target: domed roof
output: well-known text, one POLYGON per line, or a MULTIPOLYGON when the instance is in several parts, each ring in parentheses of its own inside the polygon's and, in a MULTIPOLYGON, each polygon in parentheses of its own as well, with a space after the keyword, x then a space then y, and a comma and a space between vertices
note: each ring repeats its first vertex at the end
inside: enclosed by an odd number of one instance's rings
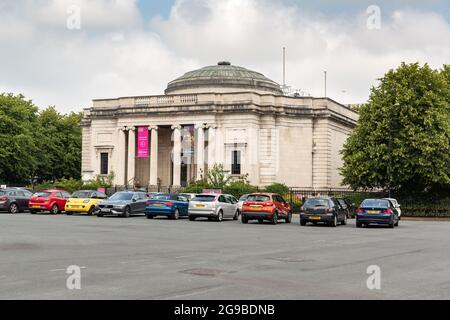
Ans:
POLYGON ((220 62, 215 66, 210 66, 197 70, 191 71, 169 83, 165 93, 167 94, 207 92, 216 92, 217 90, 234 91, 254 91, 263 93, 282 94, 280 85, 264 76, 263 74, 241 67, 232 65, 228 62, 220 62))

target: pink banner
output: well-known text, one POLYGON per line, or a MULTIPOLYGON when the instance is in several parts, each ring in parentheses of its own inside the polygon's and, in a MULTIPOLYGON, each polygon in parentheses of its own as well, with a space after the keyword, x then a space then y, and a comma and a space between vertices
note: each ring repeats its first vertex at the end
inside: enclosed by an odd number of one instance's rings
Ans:
POLYGON ((148 158, 149 156, 149 135, 148 133, 149 131, 147 126, 143 127, 138 127, 138 131, 137 152, 137 157, 140 158, 148 158))

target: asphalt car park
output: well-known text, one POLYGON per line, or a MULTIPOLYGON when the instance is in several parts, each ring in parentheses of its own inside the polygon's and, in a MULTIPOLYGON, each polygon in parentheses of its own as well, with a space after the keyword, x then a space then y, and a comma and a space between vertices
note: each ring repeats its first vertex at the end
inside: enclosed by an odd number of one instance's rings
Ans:
POLYGON ((450 299, 450 222, 402 221, 396 230, 382 227, 355 228, 355 220, 349 220, 347 225, 334 228, 318 225, 299 226, 299 215, 294 215, 291 225, 281 222, 275 227, 268 222, 260 224, 256 221, 245 224, 231 220, 218 223, 201 220, 193 223, 187 219, 169 220, 163 217, 150 220, 141 215, 126 219, 119 217, 100 218, 88 216, 9 214, 0 215, 0 299, 277 299, 450 299), (68 277, 67 268, 73 265, 79 266, 81 271, 81 290, 68 290, 66 284, 68 277), (371 290, 367 288, 368 267, 376 265, 381 269, 381 290, 371 290))

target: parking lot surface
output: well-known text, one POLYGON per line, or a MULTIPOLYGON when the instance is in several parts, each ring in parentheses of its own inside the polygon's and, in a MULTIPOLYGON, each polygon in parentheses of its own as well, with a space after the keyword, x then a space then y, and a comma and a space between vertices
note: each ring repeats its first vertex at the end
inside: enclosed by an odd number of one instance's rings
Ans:
POLYGON ((245 225, 235 221, 216 222, 160 219, 148 220, 144 216, 128 218, 107 217, 32 215, 26 213, 17 215, 0 214, 0 299, 239 299, 450 299, 450 222, 400 221, 400 228, 392 229, 375 227, 356 229, 354 220, 349 220, 349 225, 332 228, 321 226, 300 227, 297 215, 292 224, 281 223, 277 225, 252 223, 245 225), (66 268, 72 265, 81 266, 81 290, 68 290, 66 268), (368 278, 367 269, 371 264, 381 268, 381 290, 368 290, 366 283, 368 278))

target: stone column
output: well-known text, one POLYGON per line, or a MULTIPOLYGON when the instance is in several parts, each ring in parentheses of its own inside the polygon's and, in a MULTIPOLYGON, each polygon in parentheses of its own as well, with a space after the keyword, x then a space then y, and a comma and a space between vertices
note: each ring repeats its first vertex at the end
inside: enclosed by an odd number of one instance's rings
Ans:
POLYGON ((158 128, 159 127, 155 126, 154 127, 150 127, 149 130, 151 130, 151 137, 150 162, 150 176, 149 185, 152 186, 157 186, 158 182, 158 128))
POLYGON ((125 156, 126 158, 125 151, 126 145, 124 128, 119 128, 118 131, 117 150, 115 153, 115 158, 116 160, 115 165, 113 169, 115 173, 116 177, 115 182, 116 185, 124 185, 126 184, 125 180, 126 176, 125 171, 126 170, 125 165, 125 156))
POLYGON ((216 156, 216 126, 212 125, 208 125, 208 147, 207 151, 208 155, 208 168, 210 169, 217 163, 216 156))
POLYGON ((135 128, 131 128, 128 133, 128 173, 127 177, 128 181, 127 180, 125 184, 134 186, 135 170, 136 145, 136 135, 135 128))
POLYGON ((204 147, 205 143, 204 130, 204 126, 202 123, 201 125, 197 125, 195 126, 197 134, 196 149, 195 147, 197 170, 197 174, 196 176, 197 180, 200 180, 202 175, 205 177, 205 158, 204 156, 205 152, 204 147))
POLYGON ((173 134, 174 147, 173 148, 173 186, 177 187, 181 186, 181 126, 177 125, 178 126, 172 126, 173 134))

